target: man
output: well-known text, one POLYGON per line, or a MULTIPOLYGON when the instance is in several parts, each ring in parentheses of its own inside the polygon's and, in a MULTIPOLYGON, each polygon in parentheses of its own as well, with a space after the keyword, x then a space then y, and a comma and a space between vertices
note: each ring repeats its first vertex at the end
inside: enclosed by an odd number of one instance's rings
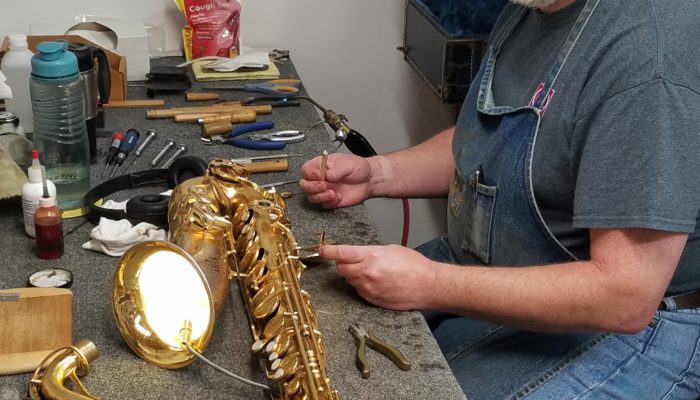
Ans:
POLYGON ((338 271, 371 303, 394 310, 422 310, 465 393, 470 399, 566 399, 570 398, 693 399, 700 397, 700 133, 700 64, 697 29, 700 24, 700 3, 696 0, 515 0, 505 8, 492 33, 488 54, 466 98, 456 126, 411 149, 367 159, 341 154, 330 155, 325 182, 321 180, 319 158, 304 164, 301 186, 310 201, 327 208, 352 206, 370 197, 427 197, 448 195, 448 236, 426 243, 415 251, 398 246, 323 246, 320 255, 337 262, 338 271))

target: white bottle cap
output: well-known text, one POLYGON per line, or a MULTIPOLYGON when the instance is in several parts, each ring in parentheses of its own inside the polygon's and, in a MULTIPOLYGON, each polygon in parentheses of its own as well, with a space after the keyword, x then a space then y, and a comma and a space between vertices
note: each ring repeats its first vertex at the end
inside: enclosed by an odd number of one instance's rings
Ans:
POLYGON ((52 207, 56 205, 56 200, 54 196, 44 197, 42 196, 39 200, 39 205, 41 208, 45 208, 52 207))
POLYGON ((9 37, 9 45, 11 50, 20 49, 28 49, 27 36, 23 34, 11 34, 9 37))

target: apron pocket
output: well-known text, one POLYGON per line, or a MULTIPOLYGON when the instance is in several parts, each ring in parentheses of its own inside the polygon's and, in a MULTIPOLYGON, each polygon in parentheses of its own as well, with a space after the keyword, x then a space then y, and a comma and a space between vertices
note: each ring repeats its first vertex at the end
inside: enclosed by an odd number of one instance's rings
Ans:
POLYGON ((463 199, 465 210, 465 230, 462 244, 462 248, 466 251, 470 252, 484 263, 489 263, 490 259, 490 243, 492 222, 497 190, 497 186, 488 186, 481 183, 477 179, 476 174, 472 174, 469 178, 469 182, 464 193, 463 199))

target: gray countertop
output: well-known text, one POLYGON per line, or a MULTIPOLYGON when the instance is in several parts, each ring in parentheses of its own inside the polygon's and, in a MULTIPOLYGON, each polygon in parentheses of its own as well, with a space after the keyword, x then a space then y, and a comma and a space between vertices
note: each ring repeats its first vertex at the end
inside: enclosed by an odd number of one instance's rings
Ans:
MULTIPOLYGON (((82 381, 92 393, 102 399, 265 399, 264 392, 228 378, 201 362, 176 370, 160 369, 138 358, 128 347, 120 335, 112 314, 111 301, 112 276, 118 259, 82 249, 81 244, 88 240, 92 224, 78 225, 82 219, 64 220, 64 230, 78 228, 65 238, 65 255, 56 261, 43 261, 34 256, 34 241, 24 234, 20 200, 12 199, 0 202, 0 225, 3 230, 0 249, 0 289, 26 286, 29 273, 48 267, 66 268, 74 273, 74 340, 88 338, 95 343, 101 355, 91 365, 91 373, 82 381)), ((309 292, 314 306, 327 355, 331 383, 344 399, 460 399, 464 396, 419 312, 395 312, 377 308, 362 300, 328 262, 309 266, 302 277, 302 287, 309 292), (398 347, 413 364, 411 371, 403 372, 378 353, 367 350, 372 376, 363 380, 355 366, 355 344, 347 329, 352 322, 357 322, 398 347)), ((317 232, 324 229, 329 239, 348 244, 376 244, 382 242, 364 206, 333 210, 323 210, 308 203, 295 184, 280 189, 297 193, 287 201, 292 230, 300 244, 310 244, 318 240, 317 232)), ((251 151, 228 146, 205 146, 200 141, 197 125, 175 124, 172 120, 146 120, 145 109, 113 109, 105 112, 105 130, 122 132, 134 127, 142 132, 155 128, 159 137, 133 165, 130 171, 143 170, 169 137, 188 146, 190 154, 205 158, 222 157, 226 158, 272 154, 276 152, 251 151)), ((250 351, 252 340, 236 284, 231 286, 229 299, 217 321, 214 335, 204 354, 227 369, 260 382, 265 381, 262 367, 250 351)), ((252 175, 252 180, 260 184, 299 178, 300 167, 306 160, 336 147, 324 126, 310 127, 320 119, 314 108, 304 100, 299 108, 276 108, 272 114, 257 119, 275 121, 275 130, 298 129, 308 134, 305 142, 287 146, 285 153, 302 155, 290 158, 289 172, 252 175)), ((30 374, 0 377, 0 400, 20 398, 25 396, 30 374)), ((165 95, 166 107, 184 104, 184 95, 165 95)), ((298 76, 290 61, 280 67, 284 78, 298 76)), ((145 98, 145 88, 129 87, 129 98, 145 98)), ((104 151, 108 145, 111 131, 98 136, 98 148, 104 151)), ((92 184, 99 183, 103 165, 92 167, 92 184)), ((222 92, 232 99, 251 95, 242 92, 222 92)), ((111 197, 116 200, 127 200, 130 194, 122 192, 111 197)), ((173 59, 161 59, 153 63, 173 64, 173 59)), ((151 188, 155 194, 162 188, 151 188)), ((195 89, 201 83, 193 82, 195 89)))

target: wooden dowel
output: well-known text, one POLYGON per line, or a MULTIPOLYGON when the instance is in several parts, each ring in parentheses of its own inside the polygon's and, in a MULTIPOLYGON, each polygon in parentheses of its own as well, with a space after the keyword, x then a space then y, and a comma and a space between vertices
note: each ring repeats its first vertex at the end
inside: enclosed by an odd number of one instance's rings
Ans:
POLYGON ((275 160, 254 162, 250 163, 242 164, 250 173, 277 172, 283 172, 288 170, 288 159, 277 159, 275 160))
POLYGON ((186 95, 186 101, 190 102, 203 101, 212 100, 216 100, 220 97, 218 93, 202 92, 187 92, 186 95))
POLYGON ((104 108, 124 108, 147 107, 158 107, 164 105, 164 99, 151 99, 153 100, 146 99, 138 100, 134 100, 113 100, 106 103, 101 106, 104 108))

